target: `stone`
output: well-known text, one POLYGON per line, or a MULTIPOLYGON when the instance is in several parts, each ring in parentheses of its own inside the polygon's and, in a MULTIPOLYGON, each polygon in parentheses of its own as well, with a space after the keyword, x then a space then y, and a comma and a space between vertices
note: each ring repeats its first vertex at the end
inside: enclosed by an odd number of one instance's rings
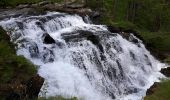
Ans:
POLYGON ((38 4, 33 4, 30 6, 34 8, 38 7, 38 4))
POLYGON ((44 79, 37 74, 37 75, 34 76, 28 81, 26 86, 27 86, 26 90, 26 94, 28 95, 29 100, 32 100, 37 98, 41 88, 44 82, 44 79))
POLYGON ((0 96, 5 97, 5 100, 36 100, 38 97, 38 95, 42 86, 44 82, 44 78, 40 77, 38 74, 29 79, 26 83, 22 83, 20 82, 21 80, 16 81, 10 84, 5 84, 1 86, 0 87, 0 91, 1 95, 0 96))
POLYGON ((82 8, 86 5, 82 4, 72 4, 70 5, 65 6, 68 8, 75 9, 82 8))
POLYGON ((159 71, 167 77, 170 77, 170 67, 166 68, 161 69, 161 71, 159 71))
POLYGON ((21 4, 16 7, 20 9, 24 8, 27 8, 31 5, 27 4, 21 4))
POLYGON ((39 2, 38 5, 43 6, 51 3, 48 1, 41 1, 43 2, 39 2))
POLYGON ((44 43, 47 44, 51 44, 55 43, 55 41, 49 34, 45 34, 44 39, 44 43))
POLYGON ((119 33, 120 31, 118 28, 108 25, 107 28, 111 33, 119 33))
POLYGON ((93 11, 91 15, 92 18, 96 18, 100 17, 100 13, 97 11, 93 11))
POLYGON ((160 84, 161 83, 156 82, 147 90, 146 95, 152 95, 156 90, 160 84))

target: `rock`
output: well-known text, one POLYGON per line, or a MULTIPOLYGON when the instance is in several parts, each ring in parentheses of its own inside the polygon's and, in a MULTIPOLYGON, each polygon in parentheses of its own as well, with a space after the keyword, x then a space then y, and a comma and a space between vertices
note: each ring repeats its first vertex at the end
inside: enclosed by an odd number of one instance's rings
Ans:
POLYGON ((29 100, 32 100, 37 98, 41 88, 44 82, 44 79, 37 74, 38 75, 33 76, 28 82, 26 86, 27 86, 26 91, 27 97, 28 95, 29 100))
POLYGON ((170 67, 166 68, 160 70, 162 71, 159 71, 167 77, 170 77, 170 67))
POLYGON ((49 34, 45 34, 44 39, 44 43, 47 44, 51 44, 55 43, 55 41, 49 34))
POLYGON ((55 9, 58 7, 53 4, 47 4, 43 6, 42 7, 46 9, 52 9, 50 10, 55 9))
POLYGON ((42 86, 44 82, 44 79, 38 75, 33 76, 31 79, 28 80, 26 84, 25 83, 21 83, 19 80, 14 82, 14 83, 9 84, 5 84, 2 86, 0 86, 1 87, 0 90, 1 95, 0 96, 4 97, 5 95, 5 100, 36 100, 38 97, 38 95, 42 86))
POLYGON ((154 93, 160 84, 161 83, 156 82, 147 90, 146 95, 150 95, 154 93))
POLYGON ((90 17, 92 18, 96 18, 100 17, 100 13, 98 11, 94 11, 94 13, 93 11, 90 17))
POLYGON ((38 5, 43 6, 51 3, 48 1, 41 1, 43 2, 39 2, 38 5))
POLYGON ((108 25, 107 28, 110 32, 115 33, 119 33, 120 31, 118 28, 108 25))
POLYGON ((21 4, 17 6, 17 8, 22 9, 23 8, 27 8, 31 6, 28 4, 21 4))
POLYGON ((135 36, 139 38, 140 40, 144 41, 143 37, 136 31, 132 29, 127 29, 129 30, 122 30, 126 33, 131 33, 135 36))
POLYGON ((82 4, 72 4, 70 5, 65 6, 68 8, 75 9, 82 8, 86 5, 82 4))
POLYGON ((78 13, 79 14, 84 16, 85 15, 90 15, 92 12, 92 10, 87 8, 82 8, 84 9, 81 9, 77 11, 78 13))
POLYGON ((15 82, 11 85, 10 86, 11 89, 8 91, 9 94, 6 99, 7 100, 24 100, 28 98, 25 96, 26 86, 22 84, 19 82, 15 82), (11 91, 10 92, 10 90, 11 90, 11 91))

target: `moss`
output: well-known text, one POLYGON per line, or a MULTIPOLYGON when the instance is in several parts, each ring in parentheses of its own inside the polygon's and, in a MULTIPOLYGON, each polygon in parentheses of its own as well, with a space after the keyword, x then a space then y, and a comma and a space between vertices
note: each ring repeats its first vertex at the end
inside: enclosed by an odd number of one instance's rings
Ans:
POLYGON ((22 56, 18 56, 17 57, 16 52, 14 48, 15 46, 11 43, 10 42, 9 38, 6 33, 1 27, 0 29, 0 51, 1 49, 0 54, 0 76, 1 76, 0 78, 1 84, 9 83, 16 80, 21 80, 19 81, 23 82, 27 81, 30 77, 36 73, 36 68, 31 62, 27 60, 22 56))
POLYGON ((160 83, 160 84, 156 89, 154 93, 145 97, 144 100, 169 100, 170 96, 169 94, 170 92, 170 87, 169 83, 170 85, 170 80, 166 80, 168 81, 164 81, 160 83))

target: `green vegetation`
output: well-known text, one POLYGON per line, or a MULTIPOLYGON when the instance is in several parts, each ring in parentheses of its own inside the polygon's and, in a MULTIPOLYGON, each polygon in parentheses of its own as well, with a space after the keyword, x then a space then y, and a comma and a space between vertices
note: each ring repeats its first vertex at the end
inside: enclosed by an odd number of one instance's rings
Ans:
POLYGON ((169 100, 170 96, 169 94, 170 92, 170 81, 162 81, 164 82, 160 83, 159 87, 157 87, 154 93, 150 95, 146 96, 144 100, 169 100))
POLYGON ((6 33, 1 27, 0 30, 0 77, 1 75, 0 80, 1 84, 12 83, 10 82, 18 81, 18 80, 22 82, 25 82, 32 76, 36 73, 36 67, 22 56, 18 56, 17 57, 16 52, 14 48, 14 45, 11 43, 10 42, 9 38, 6 33))
MULTIPOLYGON (((92 8, 101 12, 101 17, 97 19, 98 22, 103 24, 110 25, 123 28, 124 29, 128 29, 137 31, 142 38, 149 47, 149 49, 158 54, 168 56, 170 53, 170 2, 167 0, 98 0, 100 1, 92 0, 87 0, 87 6, 88 6, 92 8)), ((161 60, 164 60, 164 56, 163 59, 161 60)))

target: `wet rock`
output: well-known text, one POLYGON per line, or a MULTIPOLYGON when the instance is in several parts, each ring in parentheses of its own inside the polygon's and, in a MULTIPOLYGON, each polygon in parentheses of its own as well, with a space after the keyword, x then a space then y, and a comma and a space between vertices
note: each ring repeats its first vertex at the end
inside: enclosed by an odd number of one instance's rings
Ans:
POLYGON ((25 90, 26 92, 26 86, 18 81, 19 82, 14 82, 11 86, 10 84, 10 89, 8 91, 9 95, 7 96, 6 100, 23 100, 27 99, 25 92, 26 94, 25 90))
POLYGON ((147 90, 146 95, 151 95, 155 92, 157 88, 160 84, 161 83, 156 82, 147 90))
POLYGON ((44 79, 38 75, 36 75, 34 76, 25 83, 22 83, 20 82, 21 80, 16 81, 10 84, 5 84, 2 86, 0 86, 0 91, 1 95, 0 96, 4 96, 3 97, 5 96, 5 100, 36 100, 38 97, 38 95, 42 86, 44 82, 44 79))
POLYGON ((47 44, 51 44, 55 43, 55 40, 48 34, 46 34, 42 37, 44 37, 44 43, 47 44))
POLYGON ((45 63, 49 62, 53 62, 54 60, 54 55, 53 51, 45 47, 44 48, 43 52, 44 51, 43 53, 42 51, 42 57, 41 57, 43 62, 45 63))
POLYGON ((97 11, 93 11, 91 15, 89 16, 94 19, 100 17, 100 13, 97 11))
POLYGON ((120 31, 118 28, 108 25, 107 28, 110 32, 115 33, 119 33, 120 31))
POLYGON ((136 31, 131 29, 127 29, 129 30, 122 30, 126 33, 131 33, 135 36, 139 38, 140 40, 144 41, 144 40, 140 34, 136 31))
POLYGON ((88 8, 81 8, 83 9, 78 9, 77 12, 79 14, 85 16, 83 15, 88 15, 92 13, 92 10, 88 8))
POLYGON ((85 7, 85 5, 83 4, 70 4, 72 5, 67 5, 67 8, 76 9, 85 7))
POLYGON ((39 53, 39 51, 38 47, 36 43, 29 43, 27 44, 29 49, 30 55, 32 57, 38 57, 39 53))
POLYGON ((38 5, 43 6, 51 3, 48 1, 41 1, 43 2, 39 2, 38 5))
POLYGON ((170 67, 166 68, 160 70, 162 71, 159 71, 167 77, 170 77, 170 67))
POLYGON ((23 8, 27 8, 31 6, 28 4, 21 4, 17 6, 17 8, 22 9, 23 8))
POLYGON ((88 36, 87 39, 88 40, 89 40, 98 47, 101 52, 104 52, 103 47, 101 44, 98 36, 91 34, 93 35, 88 36))
POLYGON ((29 100, 37 99, 39 93, 42 86, 44 82, 44 79, 38 75, 36 75, 32 77, 28 82, 26 86, 27 86, 26 90, 26 94, 28 95, 29 100))
POLYGON ((38 7, 38 4, 33 4, 30 6, 34 8, 38 7))

